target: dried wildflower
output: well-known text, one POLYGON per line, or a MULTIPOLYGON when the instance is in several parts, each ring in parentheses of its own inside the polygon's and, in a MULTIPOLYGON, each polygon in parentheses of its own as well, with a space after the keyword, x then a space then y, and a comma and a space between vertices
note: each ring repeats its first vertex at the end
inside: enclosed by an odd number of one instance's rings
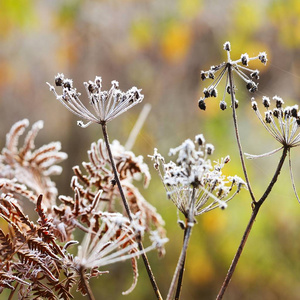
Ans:
POLYGON ((230 160, 229 156, 221 159, 220 162, 215 162, 213 166, 209 158, 212 154, 214 150, 213 145, 206 143, 203 135, 197 135, 194 142, 189 139, 184 142, 177 148, 170 149, 169 155, 177 155, 176 163, 172 161, 166 163, 162 156, 155 151, 154 155, 150 156, 154 162, 154 167, 158 170, 166 190, 168 196, 187 219, 189 210, 191 209, 192 194, 194 193, 195 201, 193 216, 198 215, 218 207, 224 208, 228 205, 225 203, 232 199, 240 190, 244 184, 243 180, 238 177, 227 177, 222 174, 222 169, 230 160), (159 167, 160 165, 164 166, 162 172, 159 167), (233 186, 237 187, 235 192, 233 192, 233 186))
MULTIPOLYGON (((217 91, 217 87, 224 76, 226 75, 226 81, 225 90, 220 105, 221 110, 225 110, 227 107, 225 100, 226 93, 230 94, 231 92, 235 93, 235 87, 233 81, 233 76, 230 81, 229 75, 231 77, 231 71, 235 72, 246 84, 248 91, 254 93, 257 89, 259 84, 254 81, 259 79, 259 70, 254 70, 248 67, 249 62, 256 59, 260 60, 263 64, 267 64, 267 57, 265 52, 260 53, 255 57, 249 57, 247 53, 241 55, 240 59, 233 61, 230 56, 231 46, 229 42, 225 42, 223 46, 224 50, 227 51, 227 61, 215 66, 211 66, 210 70, 206 71, 201 71, 200 77, 203 81, 208 78, 214 80, 208 87, 203 89, 204 97, 200 97, 198 104, 200 109, 205 110, 206 108, 205 100, 210 97, 217 97, 218 93, 217 91)), ((238 104, 237 99, 235 102, 236 109, 238 104)))
POLYGON ((138 246, 138 242, 142 239, 144 231, 144 227, 140 226, 138 222, 134 221, 130 222, 129 219, 118 213, 102 213, 97 216, 97 220, 92 218, 91 226, 82 243, 78 248, 78 253, 74 261, 81 267, 88 269, 102 268, 104 266, 115 263, 120 261, 131 260, 134 273, 134 281, 130 289, 122 294, 129 294, 134 288, 137 282, 138 273, 136 259, 140 254, 162 246, 168 239, 162 239, 155 233, 151 236, 152 245, 142 251, 139 250, 138 246))
POLYGON ((290 106, 283 107, 284 102, 282 98, 278 96, 273 96, 274 105, 274 109, 270 108, 271 102, 268 97, 264 96, 262 100, 263 105, 266 109, 264 116, 261 115, 258 105, 254 98, 252 98, 252 107, 258 118, 267 131, 283 146, 266 154, 257 156, 253 155, 247 154, 248 158, 253 158, 260 157, 268 155, 275 153, 280 150, 284 147, 291 148, 296 147, 300 145, 300 134, 299 130, 300 122, 300 115, 298 105, 290 106))
POLYGON ((259 155, 254 155, 245 153, 248 159, 253 159, 262 157, 269 156, 283 149, 288 151, 289 157, 289 167, 292 184, 295 195, 300 204, 300 199, 297 193, 294 180, 292 169, 291 159, 290 154, 290 149, 296 147, 300 146, 300 134, 299 130, 300 122, 300 113, 298 105, 289 106, 283 107, 284 102, 282 98, 278 96, 273 96, 274 106, 276 106, 272 109, 270 108, 271 102, 269 98, 263 95, 262 102, 266 110, 263 118, 259 110, 258 105, 254 98, 252 98, 252 107, 258 118, 267 131, 279 142, 282 146, 276 149, 266 153, 259 155))
POLYGON ((53 86, 48 83, 50 87, 50 91, 52 91, 56 97, 65 107, 78 116, 88 121, 86 125, 82 121, 78 121, 78 125, 82 127, 86 127, 92 123, 104 124, 110 121, 142 101, 144 97, 141 93, 141 90, 133 87, 126 92, 122 92, 119 88, 119 83, 115 80, 111 82, 113 87, 108 91, 102 91, 102 77, 97 76, 94 81, 84 82, 84 84, 90 103, 94 110, 94 114, 88 110, 79 98, 81 94, 77 92, 76 88, 74 88, 72 80, 65 78, 63 74, 58 74, 55 78, 55 84, 62 88, 62 94, 58 94, 53 86))

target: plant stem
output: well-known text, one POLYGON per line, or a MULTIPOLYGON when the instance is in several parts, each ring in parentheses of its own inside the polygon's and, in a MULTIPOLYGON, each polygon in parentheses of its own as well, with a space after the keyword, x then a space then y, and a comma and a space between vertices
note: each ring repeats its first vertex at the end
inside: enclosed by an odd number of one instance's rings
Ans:
POLYGON ((124 207, 130 221, 132 221, 133 220, 131 212, 127 201, 123 190, 121 184, 118 173, 116 167, 111 150, 109 139, 107 131, 106 123, 100 125, 102 125, 102 130, 106 146, 109 156, 115 178, 114 178, 117 184, 121 197, 124 207))
MULTIPOLYGON (((102 130, 106 146, 109 156, 115 179, 116 182, 120 193, 123 204, 129 219, 131 221, 133 220, 131 211, 123 190, 112 154, 107 131, 106 123, 102 123, 102 130)), ((157 284, 153 273, 151 268, 147 257, 145 253, 142 253, 141 255, 151 283, 156 296, 158 300, 162 300, 163 299, 161 295, 157 284)), ((142 242, 138 242, 138 244, 139 250, 143 251, 144 249, 142 242)))
MULTIPOLYGON (((189 242, 192 230, 194 223, 194 216, 195 194, 195 188, 193 188, 192 192, 190 205, 188 213, 187 222, 184 238, 184 241, 180 256, 173 276, 166 300, 171 300, 175 290, 175 283, 177 279, 177 292, 179 289, 179 294, 181 289, 178 285, 182 286, 182 281, 185 262, 186 255, 189 242), (180 275, 181 279, 180 281, 179 277, 180 275)), ((179 299, 179 295, 178 296, 176 292, 177 299, 179 299)))
POLYGON ((232 69, 231 71, 232 66, 229 62, 227 66, 228 70, 229 81, 231 100, 232 104, 233 117, 233 121, 235 130, 235 134, 239 151, 239 154, 242 166, 243 171, 247 185, 253 203, 256 203, 255 197, 252 191, 252 190, 248 176, 248 175, 244 158, 244 154, 243 154, 241 142, 240 140, 238 127, 236 110, 235 105, 235 99, 234 86, 233 82, 232 69))
POLYGON ((289 147, 284 147, 280 160, 274 175, 266 190, 262 196, 259 201, 255 202, 251 216, 239 246, 230 267, 224 281, 222 286, 216 299, 219 300, 223 299, 224 294, 230 282, 232 277, 241 255, 247 240, 252 228, 254 222, 261 206, 264 202, 270 193, 277 180, 280 173, 288 152, 289 147))
POLYGON ((87 293, 87 298, 88 296, 89 300, 95 300, 95 298, 90 287, 88 281, 87 283, 86 277, 84 273, 84 268, 82 267, 81 266, 79 270, 80 273, 80 277, 83 284, 87 293))
MULTIPOLYGON (((186 257, 185 255, 183 262, 183 266, 180 271, 178 278, 177 287, 175 296, 175 300, 179 300, 180 298, 181 289, 182 287, 183 275, 185 268, 185 261, 186 257)), ((185 228, 184 233, 184 240, 186 235, 187 230, 185 228)))

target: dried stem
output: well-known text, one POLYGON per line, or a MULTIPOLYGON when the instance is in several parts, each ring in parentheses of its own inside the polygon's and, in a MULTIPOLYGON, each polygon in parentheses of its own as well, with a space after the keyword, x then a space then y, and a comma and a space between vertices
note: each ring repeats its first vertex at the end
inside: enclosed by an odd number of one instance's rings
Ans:
POLYGON ((87 298, 88 296, 89 300, 95 300, 95 298, 90 287, 88 282, 87 282, 83 267, 80 267, 79 272, 80 272, 80 276, 81 280, 84 285, 85 289, 87 293, 87 298))
MULTIPOLYGON (((177 287, 175 296, 175 300, 179 300, 180 299, 180 295, 182 287, 183 275, 185 268, 185 261, 186 257, 184 257, 183 266, 180 271, 178 278, 177 287)), ((186 235, 187 230, 185 228, 184 235, 184 240, 186 235)))
POLYGON ((264 202, 270 193, 277 180, 280 173, 288 152, 290 148, 284 147, 280 160, 274 175, 271 181, 266 190, 258 202, 254 202, 253 210, 249 221, 241 241, 234 258, 229 269, 222 286, 216 299, 219 300, 223 299, 224 294, 230 282, 232 277, 241 255, 247 240, 252 228, 254 222, 261 206, 264 202))
MULTIPOLYGON (((181 288, 180 287, 178 287, 182 285, 182 281, 185 262, 186 255, 189 242, 192 230, 194 223, 194 216, 195 194, 195 189, 194 187, 192 193, 191 198, 191 202, 188 214, 186 227, 185 231, 184 240, 183 246, 181 252, 172 280, 168 293, 166 300, 171 300, 176 288, 176 290, 180 292, 181 288), (177 281, 177 289, 176 286, 176 279, 177 281), (181 281, 180 279, 181 276, 181 281)), ((179 297, 176 291, 176 296, 178 296, 177 300, 179 297)))
POLYGON ((235 134, 239 151, 240 158, 245 178, 250 195, 253 203, 256 203, 255 197, 252 191, 251 185, 249 180, 243 153, 240 139, 239 134, 237 119, 235 104, 235 96, 232 72, 231 67, 232 69, 232 66, 229 62, 227 65, 228 71, 229 81, 231 100, 232 104, 233 117, 233 121, 235 130, 235 134))
MULTIPOLYGON (((114 178, 117 184, 121 197, 123 204, 129 219, 131 221, 133 220, 132 215, 122 187, 113 157, 110 146, 109 139, 107 131, 106 123, 102 123, 102 130, 106 146, 109 156, 115 178, 114 178)), ((162 300, 162 296, 161 295, 157 284, 153 273, 151 268, 147 257, 145 253, 142 253, 141 255, 151 283, 156 296, 158 300, 162 300)), ((141 251, 144 249, 142 242, 138 242, 138 246, 141 251)))
POLYGON ((123 204, 129 219, 131 221, 133 220, 131 211, 130 210, 128 203, 124 194, 116 167, 111 150, 109 139, 107 131, 106 123, 103 123, 102 126, 102 130, 106 146, 109 156, 113 171, 116 183, 118 187, 123 204))

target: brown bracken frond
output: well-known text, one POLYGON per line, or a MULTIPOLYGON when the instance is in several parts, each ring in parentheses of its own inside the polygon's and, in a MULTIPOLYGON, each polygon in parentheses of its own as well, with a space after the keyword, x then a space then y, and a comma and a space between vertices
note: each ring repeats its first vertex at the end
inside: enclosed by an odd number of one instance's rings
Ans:
POLYGON ((9 132, 6 136, 6 145, 3 149, 0 156, 0 178, 13 179, 18 182, 13 182, 27 186, 25 190, 22 186, 17 186, 12 183, 7 187, 14 188, 19 188, 20 189, 15 191, 8 189, 7 191, 20 194, 32 201, 37 197, 32 197, 32 195, 23 195, 24 190, 36 196, 42 193, 44 196, 44 205, 50 210, 51 206, 55 204, 57 193, 55 183, 51 180, 50 176, 60 174, 63 169, 55 164, 67 158, 66 153, 60 151, 61 147, 60 142, 53 142, 36 149, 34 142, 39 130, 43 128, 43 122, 39 121, 33 124, 31 130, 27 133, 22 146, 19 146, 20 142, 20 138, 23 134, 25 130, 29 125, 29 121, 25 119, 14 124, 9 132))
MULTIPOLYGON (((97 191, 102 190, 99 201, 99 209, 112 212, 116 212, 115 203, 119 198, 119 191, 114 181, 114 177, 110 162, 104 142, 101 138, 97 143, 92 143, 88 154, 89 162, 83 162, 82 164, 85 170, 85 173, 81 171, 79 166, 72 167, 75 174, 72 179, 71 186, 75 193, 74 205, 78 213, 78 204, 85 209, 92 204, 96 197, 97 191)), ((133 185, 133 181, 143 176, 144 178, 144 186, 148 185, 151 177, 147 166, 143 161, 143 156, 136 157, 132 151, 125 151, 124 147, 117 141, 113 141, 111 146, 118 173, 119 173, 121 184, 125 192, 131 211, 135 214, 139 212, 140 216, 141 225, 145 226, 147 230, 151 230, 152 226, 156 227, 163 237, 165 234, 164 227, 164 221, 153 206, 146 201, 137 188, 133 185)))

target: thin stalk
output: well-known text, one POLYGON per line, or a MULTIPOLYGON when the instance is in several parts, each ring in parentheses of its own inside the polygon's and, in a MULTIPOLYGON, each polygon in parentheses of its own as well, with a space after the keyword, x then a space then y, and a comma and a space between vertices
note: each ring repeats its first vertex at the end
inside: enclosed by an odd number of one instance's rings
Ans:
MULTIPOLYGON (((102 123, 102 130, 106 146, 109 156, 115 178, 114 178, 117 184, 121 197, 123 204, 129 219, 131 221, 133 220, 132 215, 122 187, 116 167, 111 150, 109 139, 107 131, 106 123, 102 123)), ((163 299, 161 295, 157 284, 153 273, 151 268, 147 257, 145 253, 142 253, 141 255, 149 278, 154 291, 156 296, 158 300, 162 300, 163 299)), ((143 244, 140 242, 138 242, 138 246, 140 251, 144 250, 143 244)))
POLYGON ((176 288, 177 291, 179 288, 179 295, 180 293, 180 289, 178 285, 182 285, 182 281, 180 279, 179 281, 179 276, 183 276, 183 274, 185 262, 186 255, 192 230, 194 223, 194 217, 195 195, 195 188, 193 188, 191 198, 191 202, 188 213, 187 222, 184 238, 184 241, 180 256, 173 276, 166 300, 171 300, 176 288), (177 289, 176 286, 176 280, 177 282, 177 289))
MULTIPOLYGON (((177 287, 175 296, 175 300, 179 300, 180 299, 180 295, 182 287, 183 275, 185 268, 185 262, 186 256, 184 257, 183 266, 180 271, 178 278, 177 287)), ((185 239, 186 233, 187 232, 185 228, 184 233, 184 237, 183 241, 185 239)))
POLYGON ((230 63, 229 62, 227 67, 228 69, 229 82, 231 99, 232 104, 233 117, 233 121, 235 130, 235 134, 239 151, 240 158, 242 166, 243 171, 247 185, 253 203, 256 203, 255 197, 252 191, 252 190, 248 176, 248 175, 244 158, 244 154, 243 154, 241 142, 240 140, 238 126, 237 117, 235 105, 235 95, 233 85, 232 67, 230 63))
POLYGON ((261 206, 264 202, 270 193, 277 180, 280 173, 285 160, 289 149, 288 147, 284 147, 281 157, 274 175, 266 190, 262 196, 259 201, 255 202, 251 216, 239 246, 230 267, 218 295, 217 296, 216 300, 220 300, 223 299, 224 294, 230 282, 239 260, 247 240, 250 233, 255 220, 261 206))
POLYGON ((90 287, 88 281, 87 283, 86 277, 84 273, 84 268, 82 267, 81 266, 79 270, 80 274, 80 277, 83 284, 87 293, 87 296, 89 300, 95 300, 95 298, 90 287))
POLYGON ((113 171, 116 183, 118 187, 123 204, 126 212, 130 221, 132 221, 133 220, 132 215, 122 187, 113 157, 110 146, 109 139, 107 131, 106 123, 103 123, 102 126, 102 130, 106 146, 109 156, 113 171))
POLYGON ((19 284, 18 282, 17 282, 14 288, 11 292, 9 296, 8 300, 12 300, 15 292, 16 291, 19 284))

